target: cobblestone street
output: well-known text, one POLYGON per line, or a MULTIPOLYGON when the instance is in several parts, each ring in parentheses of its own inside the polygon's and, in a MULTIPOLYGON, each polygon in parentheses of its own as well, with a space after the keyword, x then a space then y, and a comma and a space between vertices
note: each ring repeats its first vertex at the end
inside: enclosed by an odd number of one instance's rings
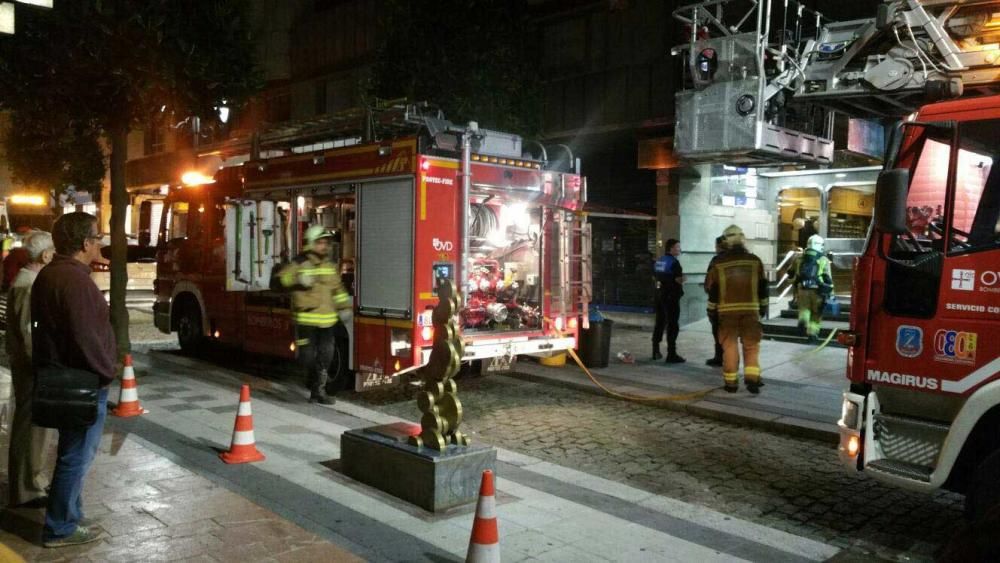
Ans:
MULTIPOLYGON (((962 523, 962 497, 950 493, 920 494, 886 486, 862 475, 849 475, 840 465, 833 445, 748 429, 659 408, 501 376, 459 380, 459 394, 465 410, 464 427, 479 441, 510 449, 670 497, 702 505, 728 514, 847 548, 853 553, 875 555, 891 559, 929 558, 948 541, 962 523)), ((352 399, 400 417, 417 418, 416 404, 398 395, 363 396, 352 399)))

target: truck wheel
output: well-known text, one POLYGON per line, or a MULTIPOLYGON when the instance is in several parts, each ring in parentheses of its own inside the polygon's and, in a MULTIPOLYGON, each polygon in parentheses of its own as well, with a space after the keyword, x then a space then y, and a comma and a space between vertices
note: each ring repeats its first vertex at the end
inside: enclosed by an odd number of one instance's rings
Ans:
POLYGON ((188 305, 181 310, 178 322, 178 341, 182 351, 188 354, 195 354, 199 352, 203 341, 201 313, 197 306, 188 305))
POLYGON ((1000 451, 996 451, 987 457, 975 470, 971 484, 966 494, 965 503, 965 516, 974 523, 979 521, 991 513, 1000 510, 1000 451))
POLYGON ((350 371, 348 350, 349 342, 345 334, 337 337, 333 358, 328 368, 328 380, 326 386, 327 394, 335 394, 342 390, 353 389, 354 383, 352 375, 350 371))

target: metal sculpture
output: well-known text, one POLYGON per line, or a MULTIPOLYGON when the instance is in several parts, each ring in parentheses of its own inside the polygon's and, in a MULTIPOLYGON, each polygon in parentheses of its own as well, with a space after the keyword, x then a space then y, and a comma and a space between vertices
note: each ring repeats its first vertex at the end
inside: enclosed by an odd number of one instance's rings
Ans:
POLYGON ((438 287, 439 302, 432 312, 434 339, 428 363, 418 371, 424 383, 424 390, 417 396, 417 403, 422 413, 420 434, 409 437, 410 444, 442 451, 449 445, 467 446, 470 442, 468 436, 458 430, 463 414, 461 403, 457 396, 457 385, 453 378, 460 368, 464 346, 457 329, 456 316, 459 309, 459 298, 454 281, 445 280, 438 287))

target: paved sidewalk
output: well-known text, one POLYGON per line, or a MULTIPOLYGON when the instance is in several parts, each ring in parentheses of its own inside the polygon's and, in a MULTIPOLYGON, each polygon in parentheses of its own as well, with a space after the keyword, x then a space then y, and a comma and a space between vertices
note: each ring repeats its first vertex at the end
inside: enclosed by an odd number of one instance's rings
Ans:
MULTIPOLYGON (((113 429, 116 420, 106 427, 98 454, 84 489, 84 514, 105 532, 103 539, 88 545, 53 549, 45 549, 39 545, 44 509, 4 509, 0 515, 0 542, 28 561, 145 561, 168 560, 237 562, 266 561, 306 562, 313 561, 362 561, 349 552, 204 477, 180 466, 151 448, 148 443, 135 435, 113 429)), ((7 501, 6 480, 8 435, 5 427, 0 437, 1 499, 7 501)))
MULTIPOLYGON (((662 406, 740 424, 746 424, 795 435, 830 441, 837 441, 836 422, 840 415, 841 395, 848 383, 845 375, 846 349, 829 347, 819 350, 799 344, 766 340, 762 343, 761 360, 764 385, 759 396, 750 395, 743 387, 735 394, 723 392, 721 370, 705 365, 704 361, 712 356, 714 344, 707 319, 682 327, 678 340, 678 353, 688 360, 683 364, 666 364, 661 360, 651 361, 651 331, 640 329, 645 320, 632 314, 623 324, 615 323, 612 333, 610 362, 608 367, 591 369, 592 374, 607 387, 621 393, 647 397, 683 394, 716 388, 705 396, 696 400, 659 401, 662 406), (617 359, 617 353, 628 351, 635 357, 637 363, 627 364, 617 359)), ((535 381, 563 385, 604 394, 569 357, 566 366, 559 368, 544 366, 529 359, 520 361, 513 376, 535 381)), ((607 313, 608 318, 615 319, 615 313, 607 313)))
MULTIPOLYGON (((141 402, 151 412, 135 419, 114 421, 114 426, 140 436, 173 455, 184 467, 204 475, 366 559, 384 561, 446 561, 464 558, 475 508, 468 506, 441 514, 431 514, 347 478, 340 471, 339 435, 349 429, 403 420, 342 400, 332 408, 304 403, 305 392, 297 383, 254 377, 239 371, 218 367, 171 353, 155 352, 136 355, 141 402), (257 445, 268 457, 263 462, 236 467, 220 464, 213 451, 230 438, 233 406, 240 382, 248 382, 254 387, 253 408, 257 445)), ((739 559, 781 561, 825 560, 839 552, 836 547, 549 462, 502 448, 498 449, 497 482, 501 543, 505 561, 718 561, 739 559)))

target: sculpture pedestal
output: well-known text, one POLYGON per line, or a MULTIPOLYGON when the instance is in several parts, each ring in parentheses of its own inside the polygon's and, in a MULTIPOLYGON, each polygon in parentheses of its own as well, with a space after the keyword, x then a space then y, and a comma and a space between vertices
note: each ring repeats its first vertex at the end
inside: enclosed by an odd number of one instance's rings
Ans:
POLYGON ((413 424, 397 423, 347 431, 341 435, 341 466, 345 475, 432 512, 437 512, 476 501, 483 471, 489 469, 495 472, 496 448, 480 445, 460 446, 451 445, 441 452, 425 447, 419 448, 406 443, 409 437, 420 433, 421 426, 413 424))

